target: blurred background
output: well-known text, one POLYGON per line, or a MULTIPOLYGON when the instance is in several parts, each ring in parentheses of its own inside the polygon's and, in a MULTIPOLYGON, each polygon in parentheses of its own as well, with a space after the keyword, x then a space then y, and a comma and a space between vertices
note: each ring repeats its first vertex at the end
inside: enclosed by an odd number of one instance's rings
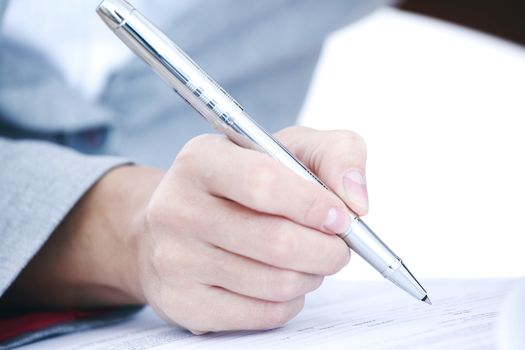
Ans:
MULTIPOLYGON (((335 33, 327 40, 300 118, 301 124, 324 129, 349 128, 363 135, 368 144, 369 158, 367 169, 371 207, 366 221, 402 258, 416 276, 424 278, 461 278, 516 277, 525 275, 525 224, 523 218, 525 191, 525 97, 525 3, 518 1, 405 1, 392 8, 382 8, 363 19, 335 33)), ((381 279, 355 254, 352 263, 336 277, 343 279, 381 279)))
POLYGON ((488 33, 514 42, 523 45, 525 44, 525 2, 518 0, 461 0, 457 1, 451 0, 408 0, 399 2, 397 7, 403 10, 426 15, 462 25, 488 33))

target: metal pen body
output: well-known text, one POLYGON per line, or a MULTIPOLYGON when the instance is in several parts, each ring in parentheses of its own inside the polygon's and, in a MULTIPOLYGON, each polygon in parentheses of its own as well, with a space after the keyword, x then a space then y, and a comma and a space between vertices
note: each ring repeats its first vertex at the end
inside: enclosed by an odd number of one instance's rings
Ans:
MULTIPOLYGON (((218 131, 224 134, 234 142, 242 147, 254 149, 268 154, 307 180, 317 183, 328 189, 317 177, 282 145, 253 121, 247 114, 242 106, 229 95, 176 45, 128 3, 122 0, 104 0, 96 10, 104 21, 125 44, 140 57, 185 100, 193 107, 218 131)), ((426 293, 404 266, 399 258, 376 236, 356 214, 352 213, 352 224, 349 230, 340 236, 350 248, 362 257, 380 273, 413 296, 421 300, 426 299, 426 293)))

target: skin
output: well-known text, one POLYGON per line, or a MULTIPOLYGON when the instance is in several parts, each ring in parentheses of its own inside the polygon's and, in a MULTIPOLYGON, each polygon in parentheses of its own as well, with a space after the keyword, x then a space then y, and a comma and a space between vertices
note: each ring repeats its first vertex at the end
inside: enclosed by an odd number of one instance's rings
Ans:
POLYGON ((324 181, 338 196, 317 185, 304 180, 265 154, 241 148, 222 136, 204 135, 193 139, 185 145, 167 172, 138 166, 123 166, 110 171, 88 191, 18 278, 2 300, 2 308, 20 309, 78 307, 92 307, 149 303, 162 318, 198 333, 214 331, 271 329, 282 325, 294 317, 303 307, 306 294, 320 287, 324 276, 335 274, 349 262, 350 250, 336 235, 349 227, 349 207, 360 216, 367 213, 368 203, 365 179, 366 146, 359 136, 349 131, 319 131, 294 126, 280 132, 275 136, 324 181))

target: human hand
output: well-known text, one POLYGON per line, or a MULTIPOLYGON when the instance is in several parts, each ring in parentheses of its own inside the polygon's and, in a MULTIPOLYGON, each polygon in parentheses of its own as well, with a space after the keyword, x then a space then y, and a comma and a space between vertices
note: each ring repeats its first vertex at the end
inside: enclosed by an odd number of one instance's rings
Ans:
POLYGON ((345 232, 350 223, 348 205, 358 214, 366 215, 368 204, 364 176, 366 152, 364 142, 355 133, 344 131, 324 132, 295 127, 280 131, 276 137, 338 195, 303 179, 265 154, 239 147, 222 136, 206 135, 191 140, 179 154, 168 172, 136 166, 120 167, 109 172, 79 202, 1 300, 9 307, 88 307, 148 302, 163 318, 197 333, 230 330, 268 329, 280 326, 295 316, 303 306, 305 294, 319 287, 324 276, 336 273, 349 261, 349 248, 335 234, 345 232))
POLYGON ((305 180, 265 154, 241 148, 222 136, 206 135, 191 140, 180 153, 156 189, 145 211, 136 235, 140 292, 136 297, 151 304, 162 317, 198 333, 212 331, 276 328, 292 318, 303 308, 305 294, 319 287, 324 276, 336 273, 349 261, 349 248, 334 234, 344 232, 350 224, 349 213, 341 197, 360 215, 367 212, 367 197, 364 183, 365 147, 361 138, 348 131, 323 132, 294 127, 280 132, 277 137, 327 184, 340 198, 318 185, 305 180))

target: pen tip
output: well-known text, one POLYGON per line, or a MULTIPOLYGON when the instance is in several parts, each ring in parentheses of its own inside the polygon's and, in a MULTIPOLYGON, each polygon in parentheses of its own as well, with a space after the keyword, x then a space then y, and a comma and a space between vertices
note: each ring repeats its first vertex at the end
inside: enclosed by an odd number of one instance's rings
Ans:
POLYGON ((428 297, 429 296, 425 296, 422 300, 424 302, 430 305, 432 305, 432 303, 428 297))

